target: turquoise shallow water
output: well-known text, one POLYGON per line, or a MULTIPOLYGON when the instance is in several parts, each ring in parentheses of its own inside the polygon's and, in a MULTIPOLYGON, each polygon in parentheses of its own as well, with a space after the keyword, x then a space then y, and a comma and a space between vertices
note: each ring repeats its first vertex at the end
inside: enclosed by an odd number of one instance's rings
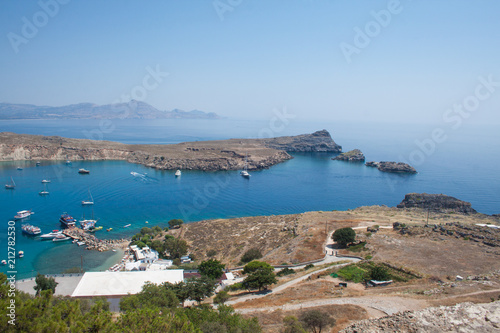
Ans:
MULTIPOLYGON (((75 162, 68 166, 62 162, 44 162, 37 168, 33 162, 0 162, 0 179, 7 183, 12 175, 17 185, 15 190, 0 190, 0 241, 6 245, 7 223, 19 210, 32 209, 35 213, 28 222, 40 226, 43 233, 60 227, 58 220, 61 213, 68 212, 76 218, 95 216, 104 229, 112 227, 112 232, 98 231, 95 236, 109 238, 129 237, 144 226, 163 225, 171 218, 181 218, 186 221, 243 216, 297 213, 313 210, 342 210, 363 205, 397 205, 408 192, 444 193, 472 202, 474 208, 483 213, 500 213, 500 183, 498 175, 499 156, 480 152, 494 151, 498 145, 498 136, 492 135, 478 143, 485 131, 471 131, 449 139, 416 168, 420 172, 415 175, 401 175, 387 174, 363 165, 330 160, 334 154, 319 154, 307 153, 293 154, 294 159, 275 166, 268 170, 254 171, 250 179, 241 178, 237 171, 217 172, 183 171, 182 176, 176 179, 173 171, 160 171, 121 161, 75 162), (43 198, 37 194, 43 189, 41 179, 51 179, 47 188, 51 194, 43 198), (81 201, 87 199, 89 188, 96 204, 92 207, 82 207, 81 201), (78 175, 79 167, 91 170, 89 175, 78 175), (134 178, 132 171, 147 175, 134 178), (16 170, 18 166, 24 167, 22 171, 16 170)), ((25 251, 25 257, 17 260, 18 278, 31 276, 37 271, 44 273, 59 273, 68 268, 79 267, 82 262, 85 270, 103 270, 120 257, 120 253, 87 251, 71 243, 61 244, 25 236, 18 227, 16 249, 25 251)), ((352 128, 347 132, 342 126, 340 131, 331 131, 335 139, 344 149, 361 148, 369 160, 399 160, 414 150, 414 139, 425 137, 426 129, 396 129, 389 131, 352 128)), ((158 126, 152 127, 146 123, 134 128, 118 126, 114 132, 106 135, 105 139, 134 142, 134 138, 142 135, 143 139, 135 142, 168 142, 182 141, 184 132, 191 136, 190 129, 183 131, 181 124, 170 121, 164 124, 168 131, 157 132, 158 126), (151 135, 144 135, 149 127, 151 135)), ((247 137, 256 132, 261 124, 255 124, 246 128, 232 124, 233 130, 221 134, 220 128, 229 124, 204 121, 196 131, 197 139, 217 139, 240 136, 247 137)), ((30 128, 30 122, 0 122, 2 128, 20 132, 18 127, 23 127, 28 132, 47 134, 45 130, 62 136, 68 127, 80 128, 81 124, 69 123, 64 126, 65 130, 59 133, 54 123, 30 128)), ((304 127, 289 129, 296 134, 312 131, 304 127)), ((1 246, 0 259, 7 258, 7 246, 1 246)), ((314 129, 321 129, 320 125, 313 123, 314 129)), ((82 131, 72 131, 80 135, 82 131)))

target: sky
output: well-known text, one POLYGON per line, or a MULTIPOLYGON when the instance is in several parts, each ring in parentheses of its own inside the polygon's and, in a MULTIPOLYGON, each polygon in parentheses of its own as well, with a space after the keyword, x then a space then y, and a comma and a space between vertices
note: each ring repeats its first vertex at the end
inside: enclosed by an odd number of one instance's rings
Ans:
POLYGON ((227 117, 265 119, 271 117, 274 110, 284 108, 301 119, 322 120, 456 124, 462 120, 474 123, 500 124, 500 2, 495 0, 372 1, 322 0, 194 0, 104 1, 50 0, 30 1, 5 0, 0 2, 0 102, 58 106, 83 102, 102 104, 127 101, 133 98, 146 102, 161 110, 181 109, 214 112, 227 117))

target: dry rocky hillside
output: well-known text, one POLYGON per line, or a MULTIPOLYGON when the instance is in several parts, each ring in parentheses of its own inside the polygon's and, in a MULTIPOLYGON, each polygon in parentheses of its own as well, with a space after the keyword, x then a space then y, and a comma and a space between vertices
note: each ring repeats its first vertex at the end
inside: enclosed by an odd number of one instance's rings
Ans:
POLYGON ((264 169, 292 158, 287 152, 305 151, 318 152, 341 152, 341 146, 337 145, 325 129, 311 134, 265 139, 235 139, 216 141, 204 141, 165 145, 133 145, 107 141, 101 141, 81 139, 71 139, 54 136, 44 136, 17 134, 5 132, 0 133, 0 161, 23 160, 123 160, 159 169, 203 170, 207 171, 228 170, 236 170, 244 168, 246 158, 248 170, 264 169))

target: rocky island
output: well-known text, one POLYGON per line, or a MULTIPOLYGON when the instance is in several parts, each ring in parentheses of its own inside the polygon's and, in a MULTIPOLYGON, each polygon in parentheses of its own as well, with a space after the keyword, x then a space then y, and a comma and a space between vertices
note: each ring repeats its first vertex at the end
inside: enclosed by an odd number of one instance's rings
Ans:
POLYGON ((383 172, 398 173, 407 173, 414 174, 418 172, 413 168, 413 167, 408 164, 400 162, 389 162, 384 161, 380 162, 368 162, 364 165, 371 167, 375 167, 379 170, 383 172))
POLYGON ((50 160, 123 160, 159 169, 170 170, 176 169, 213 171, 226 170, 237 170, 243 168, 247 158, 247 166, 249 170, 263 169, 293 158, 286 151, 295 152, 301 151, 312 152, 337 152, 341 150, 340 146, 336 144, 326 129, 311 134, 265 139, 234 139, 214 141, 187 142, 178 144, 154 145, 126 144, 116 142, 81 139, 72 139, 55 136, 28 135, 4 132, 0 133, 0 161, 29 160, 35 161, 50 160))
POLYGON ((358 149, 356 149, 343 153, 331 159, 334 160, 338 160, 352 162, 363 162, 365 161, 365 157, 362 152, 358 149))
POLYGON ((442 194, 410 193, 405 195, 405 197, 401 203, 397 205, 397 208, 414 208, 429 209, 435 211, 450 211, 458 213, 469 214, 473 214, 478 213, 471 206, 470 202, 463 201, 451 196, 449 196, 442 194))

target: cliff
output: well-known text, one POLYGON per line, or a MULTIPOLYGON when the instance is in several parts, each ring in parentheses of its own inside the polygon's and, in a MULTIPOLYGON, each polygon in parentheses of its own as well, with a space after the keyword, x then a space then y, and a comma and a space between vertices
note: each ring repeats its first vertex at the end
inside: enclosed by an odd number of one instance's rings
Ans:
POLYGON ((474 214, 478 212, 471 207, 471 203, 463 201, 453 197, 441 194, 414 193, 406 194, 404 199, 401 203, 397 205, 397 208, 420 208, 433 210, 438 211, 450 211, 468 214, 474 214))
POLYGON ((188 142, 184 143, 167 145, 131 145, 108 141, 100 141, 81 139, 71 139, 54 136, 43 136, 16 134, 4 132, 0 134, 0 161, 23 160, 123 160, 159 169, 168 169, 199 170, 210 171, 243 169, 245 161, 247 155, 247 166, 249 170, 264 169, 292 158, 285 150, 296 151, 320 151, 337 147, 327 131, 321 131, 322 135, 313 134, 269 139, 235 139, 215 141, 188 142), (277 148, 271 147, 273 142, 278 143, 277 148))
POLYGON ((355 149, 350 151, 341 154, 331 159, 334 160, 338 160, 352 162, 363 162, 365 161, 365 157, 363 153, 358 149, 355 149))
POLYGON ((418 172, 413 168, 413 167, 405 163, 399 162, 400 163, 394 162, 388 162, 385 161, 381 162, 368 162, 364 165, 371 167, 377 167, 377 169, 383 172, 398 173, 409 173, 413 174, 418 172))

